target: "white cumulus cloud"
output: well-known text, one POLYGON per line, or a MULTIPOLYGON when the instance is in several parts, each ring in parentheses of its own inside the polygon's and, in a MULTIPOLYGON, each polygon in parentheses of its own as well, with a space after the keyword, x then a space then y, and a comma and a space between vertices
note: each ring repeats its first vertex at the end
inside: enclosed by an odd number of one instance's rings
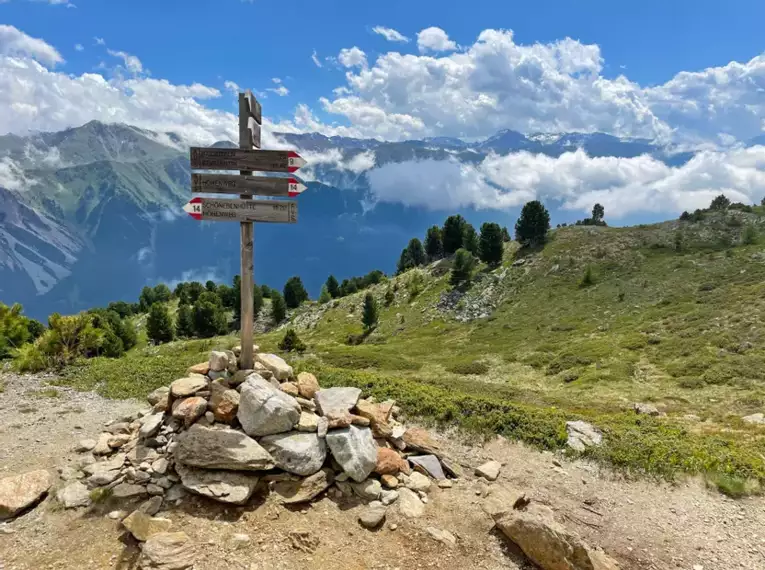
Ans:
POLYGON ((29 36, 13 26, 7 25, 0 25, 0 55, 11 56, 27 56, 51 67, 64 62, 63 58, 55 48, 43 40, 29 36))
POLYGON ((417 42, 420 52, 432 51, 436 52, 456 50, 458 46, 455 42, 449 39, 448 35, 443 29, 436 27, 430 27, 420 31, 417 36, 417 42))
POLYGON ((143 72, 143 65, 139 58, 123 51, 118 51, 107 49, 108 54, 114 57, 122 59, 126 68, 133 74, 139 74, 143 72))
POLYGON ((707 206, 716 195, 724 193, 732 200, 747 203, 759 202, 765 194, 765 146, 723 151, 706 151, 699 153, 685 165, 673 167, 647 155, 632 158, 590 157, 580 150, 553 157, 525 152, 514 153, 504 156, 490 155, 477 165, 462 164, 455 160, 426 160, 387 164, 368 172, 371 192, 378 201, 395 202, 438 210, 451 210, 464 207, 499 210, 519 206, 530 200, 539 199, 551 206, 588 213, 596 202, 603 204, 610 218, 617 219, 637 212, 677 213, 707 206))
POLYGON ((342 48, 338 56, 338 60, 340 64, 347 68, 358 67, 367 68, 367 60, 365 52, 355 46, 351 48, 342 48))
POLYGON ((393 42, 397 42, 408 43, 410 39, 394 29, 382 26, 375 26, 372 31, 377 34, 383 36, 387 40, 393 42))

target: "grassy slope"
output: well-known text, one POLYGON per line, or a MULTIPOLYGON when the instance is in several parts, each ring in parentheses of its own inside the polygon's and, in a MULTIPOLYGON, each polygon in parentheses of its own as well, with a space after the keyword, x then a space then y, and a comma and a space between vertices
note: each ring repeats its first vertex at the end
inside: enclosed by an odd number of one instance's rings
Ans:
MULTIPOLYGON (((389 308, 382 305, 387 283, 372 288, 381 305, 379 328, 359 347, 344 344, 348 334, 360 332, 362 293, 330 303, 318 319, 315 306, 302 309, 295 322, 311 353, 296 365, 319 371, 322 384, 356 384, 382 397, 395 396, 411 413, 485 432, 497 432, 551 449, 565 444, 565 421, 582 417, 605 430, 607 444, 589 453, 613 465, 665 475, 679 471, 716 472, 765 481, 765 442, 757 429, 742 423, 739 416, 765 408, 765 346, 761 331, 765 269, 759 245, 737 245, 744 223, 762 224, 763 217, 737 214, 711 217, 698 224, 669 223, 635 228, 572 227, 558 230, 543 251, 528 254, 524 266, 510 266, 517 253, 513 243, 508 249, 504 266, 491 272, 483 268, 471 295, 490 291, 503 300, 489 318, 461 324, 434 309, 443 292, 449 291, 447 267, 411 272, 392 279, 396 299, 389 308), (659 419, 636 416, 629 407, 635 401, 650 401, 666 408, 667 416, 659 419), (579 285, 586 266, 590 265, 596 282, 587 288, 579 285), (422 275, 422 291, 412 299, 409 293, 415 274, 422 275), (688 421, 685 414, 697 414, 704 422, 688 421), (680 252, 675 246, 680 231, 680 252), (480 374, 458 374, 474 370, 480 374)), ((81 387, 95 386, 110 396, 140 395, 181 375, 187 365, 203 359, 210 347, 236 343, 229 337, 216 341, 193 341, 156 348, 140 348, 121 361, 95 359, 69 375, 81 387)), ((259 338, 261 345, 273 350, 282 332, 273 332, 259 338)))

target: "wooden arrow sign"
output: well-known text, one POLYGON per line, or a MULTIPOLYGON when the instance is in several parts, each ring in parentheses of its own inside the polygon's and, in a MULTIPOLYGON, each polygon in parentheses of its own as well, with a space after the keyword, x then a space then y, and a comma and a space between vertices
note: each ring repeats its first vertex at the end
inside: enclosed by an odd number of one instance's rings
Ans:
POLYGON ((277 223, 297 223, 297 203, 293 201, 220 199, 195 197, 186 204, 183 209, 195 220, 214 221, 254 222, 277 223))
POLYGON ((293 151, 257 150, 191 147, 190 152, 191 169, 224 170, 281 172, 293 173, 306 164, 305 160, 293 151))
POLYGON ((207 174, 201 174, 193 173, 191 179, 193 193, 235 194, 242 195, 281 196, 295 197, 308 188, 297 178, 282 178, 241 175, 207 174))

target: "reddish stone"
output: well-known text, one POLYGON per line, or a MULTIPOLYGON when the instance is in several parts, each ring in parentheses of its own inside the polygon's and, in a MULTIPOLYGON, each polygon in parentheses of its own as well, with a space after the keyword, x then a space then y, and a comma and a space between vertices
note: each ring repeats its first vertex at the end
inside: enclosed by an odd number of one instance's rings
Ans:
POLYGON ((173 417, 183 420, 185 427, 189 427, 201 417, 207 411, 207 400, 200 397, 192 397, 174 402, 172 412, 173 417))
POLYGON ((400 472, 405 470, 408 471, 408 465, 406 465, 406 461, 394 450, 385 448, 378 448, 377 462, 375 472, 382 475, 395 475, 400 472))
POLYGON ((187 369, 187 374, 191 374, 193 373, 203 375, 207 375, 210 369, 209 362, 204 362, 192 366, 187 369))

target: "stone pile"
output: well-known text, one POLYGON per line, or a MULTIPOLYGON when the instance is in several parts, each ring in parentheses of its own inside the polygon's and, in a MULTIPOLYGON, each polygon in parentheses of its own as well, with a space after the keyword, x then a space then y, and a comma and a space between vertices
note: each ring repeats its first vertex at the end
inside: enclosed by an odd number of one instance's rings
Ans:
POLYGON ((190 367, 186 376, 152 392, 148 397, 152 410, 111 423, 96 441, 80 441, 75 449, 83 453, 90 452, 81 464, 85 475, 58 490, 57 498, 67 507, 87 506, 94 497, 109 496, 119 499, 148 499, 134 519, 125 519, 126 526, 140 526, 134 535, 147 541, 152 529, 166 530, 164 520, 150 518, 165 504, 176 502, 189 492, 234 505, 246 504, 256 491, 270 494, 281 504, 307 503, 327 490, 337 497, 356 497, 369 504, 359 518, 361 524, 371 529, 383 523, 387 508, 395 502, 404 516, 415 517, 422 515, 431 485, 450 487, 460 468, 441 456, 437 445, 425 430, 405 427, 397 419, 399 412, 393 401, 378 402, 362 398, 362 390, 352 387, 321 388, 316 376, 307 372, 296 373, 281 357, 256 351, 254 369, 241 371, 238 366, 238 350, 230 351, 212 351, 208 362, 190 367))

